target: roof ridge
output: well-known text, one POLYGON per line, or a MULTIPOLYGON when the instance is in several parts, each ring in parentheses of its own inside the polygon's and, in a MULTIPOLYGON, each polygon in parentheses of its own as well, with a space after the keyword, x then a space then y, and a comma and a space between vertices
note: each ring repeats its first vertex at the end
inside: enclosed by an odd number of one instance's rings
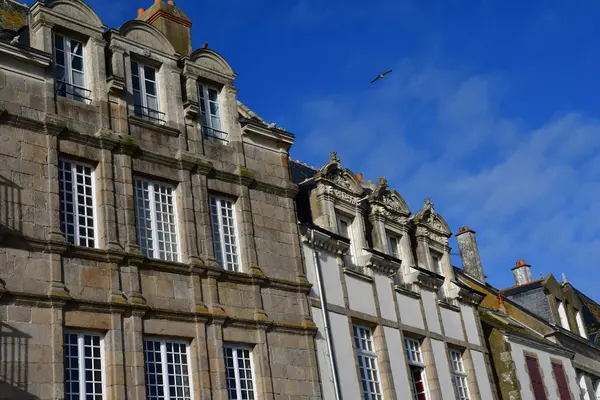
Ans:
POLYGON ((319 169, 301 161, 293 158, 291 156, 287 157, 292 161, 297 163, 306 167, 315 170, 313 171, 318 171, 319 169))

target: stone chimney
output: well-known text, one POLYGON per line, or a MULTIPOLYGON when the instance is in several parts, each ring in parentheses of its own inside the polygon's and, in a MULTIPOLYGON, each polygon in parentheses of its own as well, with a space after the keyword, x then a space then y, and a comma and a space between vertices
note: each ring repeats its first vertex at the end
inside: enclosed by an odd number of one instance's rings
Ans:
POLYGON ((154 4, 146 10, 139 9, 137 19, 151 24, 165 35, 171 43, 177 52, 183 55, 187 55, 191 53, 192 49, 191 36, 191 28, 192 24, 189 18, 184 14, 182 10, 176 7, 173 0, 166 2, 162 0, 155 0, 154 4))
POLYGON ((516 262, 516 266, 511 269, 513 273, 516 285, 522 285, 533 281, 531 270, 531 265, 525 263, 522 259, 516 262))
POLYGON ((464 271, 466 274, 482 283, 485 283, 485 278, 475 235, 476 232, 466 226, 459 229, 459 233, 455 234, 457 239, 462 263, 464 271))

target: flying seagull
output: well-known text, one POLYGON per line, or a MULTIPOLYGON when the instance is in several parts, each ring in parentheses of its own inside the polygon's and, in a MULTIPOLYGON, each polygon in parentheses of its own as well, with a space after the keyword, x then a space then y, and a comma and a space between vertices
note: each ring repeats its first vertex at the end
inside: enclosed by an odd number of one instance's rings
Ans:
POLYGON ((387 75, 393 71, 391 70, 389 70, 385 72, 381 74, 380 74, 374 78, 371 82, 372 83, 373 83, 380 79, 386 78, 386 74, 387 75))

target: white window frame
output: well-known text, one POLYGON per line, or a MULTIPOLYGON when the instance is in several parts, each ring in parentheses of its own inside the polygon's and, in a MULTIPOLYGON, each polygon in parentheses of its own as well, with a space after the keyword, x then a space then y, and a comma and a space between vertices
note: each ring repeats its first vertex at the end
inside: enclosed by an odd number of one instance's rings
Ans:
POLYGON ((444 272, 442 262, 443 258, 443 254, 441 254, 434 250, 430 250, 430 255, 432 264, 431 267, 433 271, 434 272, 440 275, 444 276, 444 272))
POLYGON ((417 369, 419 370, 425 392, 426 399, 430 399, 430 396, 425 365, 422 350, 421 341, 406 336, 404 339, 406 351, 406 356, 409 367, 410 381, 413 388, 413 395, 414 400, 418 400, 416 383, 414 380, 413 370, 417 369))
POLYGON ((355 242, 353 232, 353 218, 337 213, 336 214, 336 222, 338 233, 341 236, 346 238, 350 240, 349 252, 350 260, 352 264, 352 268, 356 268, 358 266, 357 261, 357 252, 355 246, 355 242), (347 225, 347 229, 344 231, 342 224, 343 223, 347 225))
POLYGON ((587 339, 588 338, 586 329, 585 324, 583 318, 583 314, 582 310, 577 310, 575 311, 576 315, 576 320, 578 327, 580 335, 581 336, 587 339))
MULTIPOLYGON (((178 216, 177 203, 177 191, 175 187, 166 183, 139 177, 134 177, 133 181, 135 197, 134 195, 136 222, 138 241, 138 245, 140 249, 147 257, 175 262, 179 262, 181 257, 178 216), (174 251, 168 251, 164 248, 165 257, 161 257, 158 227, 156 200, 155 201, 156 187, 163 187, 171 190, 171 194, 173 213, 173 233, 168 232, 175 235, 175 255, 171 255, 172 259, 166 256, 174 251), (152 244, 152 250, 148 249, 142 242, 142 229, 148 229, 141 226, 140 220, 144 219, 141 215, 141 210, 138 203, 140 200, 138 191, 143 190, 138 187, 138 181, 143 185, 144 182, 148 184, 148 200, 149 204, 151 240, 152 244)), ((163 243, 167 243, 163 235, 163 243)), ((171 241, 167 242, 172 245, 171 241)))
POLYGON ((209 209, 211 224, 211 228, 213 240, 213 248, 217 261, 223 269, 237 272, 241 272, 241 256, 239 236, 239 226, 237 222, 236 207, 236 202, 234 199, 217 195, 209 195, 209 209), (235 246, 235 251, 230 253, 236 258, 233 262, 227 261, 227 245, 225 239, 225 235, 223 223, 223 202, 231 202, 232 221, 233 227, 228 227, 234 231, 234 234, 228 236, 233 236, 233 246, 235 246), (213 201, 214 201, 217 214, 213 214, 213 201), (218 222, 215 227, 215 216, 218 222), (219 242, 217 243, 217 237, 219 242))
MULTIPOLYGON (((96 184, 95 167, 90 164, 84 163, 61 157, 58 164, 59 176, 60 210, 65 207, 64 211, 60 215, 61 221, 61 226, 64 225, 64 229, 63 234, 68 242, 74 245, 78 246, 94 248, 99 248, 98 237, 98 229, 96 193, 96 184), (92 217, 93 237, 86 236, 87 245, 81 245, 80 225, 79 220, 80 216, 78 207, 83 206, 79 202, 79 197, 77 191, 79 184, 77 182, 77 167, 85 168, 90 168, 90 180, 92 217), (65 180, 63 175, 64 171, 69 171, 65 168, 60 168, 66 163, 71 164, 70 172, 71 174, 71 183, 72 189, 70 193, 72 197, 73 213, 73 224, 74 229, 73 242, 70 241, 67 232, 67 220, 66 203, 68 203, 66 199, 68 193, 65 189, 65 180), (93 240, 93 246, 89 246, 89 240, 93 240)), ((83 186, 84 192, 87 187, 84 182, 83 186)), ((85 230, 90 228, 86 225, 85 230)), ((82 207, 89 207, 86 204, 82 207)), ((87 215, 82 218, 89 218, 87 215)))
POLYGON ((565 305, 563 301, 559 299, 557 299, 557 304, 558 312, 560 320, 560 325, 565 329, 570 330, 570 328, 567 315, 566 313, 566 309, 565 305))
POLYGON ((161 112, 160 92, 159 85, 159 69, 153 66, 140 61, 136 59, 132 59, 130 64, 132 85, 133 103, 134 111, 138 117, 148 118, 152 121, 158 123, 165 123, 162 117, 165 114, 161 112), (140 98, 141 104, 135 104, 135 90, 133 84, 136 75, 137 76, 139 87, 140 98), (156 88, 156 95, 148 94, 146 90, 146 80, 153 82, 156 88), (145 67, 153 69, 155 76, 155 80, 146 79, 145 67), (148 106, 148 96, 157 98, 156 99, 157 108, 153 109, 148 106), (142 107, 140 114, 136 110, 136 106, 142 107), (137 71, 134 72, 134 63, 137 64, 137 71))
POLYGON ((401 248, 401 236, 390 232, 387 232, 387 238, 388 254, 393 257, 401 260, 402 255, 401 248), (395 240, 395 245, 394 243, 395 240))
MULTIPOLYGON (((582 400, 591 400, 589 391, 588 390, 587 385, 586 378, 585 374, 581 373, 577 373, 576 380, 577 378, 577 383, 580 389, 582 397, 582 400)), ((566 379, 566 374, 565 377, 566 379)))
POLYGON ((198 83, 197 86, 198 94, 198 98, 200 105, 200 111, 199 116, 201 125, 204 130, 209 129, 213 132, 209 133, 205 131, 205 137, 225 141, 227 140, 227 134, 223 126, 223 121, 221 101, 221 91, 215 87, 202 83, 198 83), (218 115, 215 115, 219 122, 219 126, 214 126, 210 107, 211 103, 217 104, 218 115), (211 101, 209 94, 212 89, 217 95, 217 101, 211 101))
POLYGON ((226 369, 226 377, 228 394, 233 390, 229 385, 229 378, 227 378, 227 351, 229 348, 232 352, 232 359, 234 367, 234 371, 235 391, 237 399, 242 399, 243 397, 242 393, 240 372, 239 365, 238 350, 247 351, 250 364, 250 368, 252 387, 253 398, 247 400, 254 400, 258 399, 255 368, 254 365, 253 350, 252 346, 243 344, 226 343, 224 346, 224 357, 226 369))
MULTIPOLYGON (((99 337, 100 356, 101 382, 101 389, 102 393, 99 394, 95 393, 92 395, 101 397, 94 397, 95 400, 102 400, 106 399, 106 373, 104 341, 104 335, 97 332, 74 330, 64 330, 63 337, 67 335, 77 335, 77 355, 78 365, 77 372, 79 384, 79 394, 77 395, 79 399, 83 399, 87 398, 86 384, 85 351, 85 346, 84 342, 86 336, 95 337, 99 337)), ((64 369, 65 376, 64 383, 65 400, 69 400, 72 398, 67 395, 68 388, 67 386, 70 380, 67 376, 71 369, 67 362, 65 362, 64 369)), ((63 350, 66 356, 66 344, 63 340, 63 350)))
POLYGON ((470 400, 470 395, 468 385, 468 376, 465 370, 463 356, 462 352, 451 348, 449 352, 450 356, 451 366, 451 370, 453 377, 457 399, 458 400, 470 400))
MULTIPOLYGON (((53 32, 52 40, 53 52, 55 64, 54 76, 56 77, 56 69, 60 67, 57 61, 57 51, 56 42, 57 38, 61 38, 63 43, 63 50, 59 50, 64 53, 64 66, 65 72, 65 78, 62 82, 72 86, 74 90, 71 94, 65 89, 65 97, 74 100, 84 102, 88 102, 91 100, 83 94, 88 93, 87 84, 87 77, 85 65, 86 56, 85 45, 83 41, 71 37, 60 33, 53 32), (72 58, 73 56, 82 58, 82 70, 74 70, 72 66, 72 58), (75 85, 73 78, 73 72, 75 71, 83 76, 84 86, 75 85), (81 55, 74 54, 72 50, 73 41, 81 45, 81 55), (78 89, 82 90, 85 93, 77 95, 74 92, 78 89)), ((56 79, 57 93, 59 81, 56 79)))
POLYGON ((594 392, 596 400, 600 400, 600 379, 596 379, 593 383, 594 387, 594 392))
MULTIPOLYGON (((193 375, 191 365, 191 359, 190 342, 163 337, 151 336, 144 336, 144 371, 146 380, 147 400, 194 400, 193 375), (179 365, 187 367, 187 386, 189 390, 189 394, 187 397, 186 395, 171 397, 169 390, 169 376, 167 350, 167 344, 173 344, 185 346, 185 352, 186 360, 185 364, 180 361, 179 365), (148 354, 150 352, 147 347, 147 341, 160 342, 161 365, 162 385, 164 394, 161 399, 158 395, 150 397, 149 389, 148 354)), ((175 365, 173 362, 171 365, 175 365)))
POLYGON ((362 398, 368 400, 383 400, 383 391, 381 379, 379 371, 377 356, 375 349, 372 329, 368 327, 354 324, 353 327, 353 336, 356 349, 357 359, 359 366, 362 391, 362 398))

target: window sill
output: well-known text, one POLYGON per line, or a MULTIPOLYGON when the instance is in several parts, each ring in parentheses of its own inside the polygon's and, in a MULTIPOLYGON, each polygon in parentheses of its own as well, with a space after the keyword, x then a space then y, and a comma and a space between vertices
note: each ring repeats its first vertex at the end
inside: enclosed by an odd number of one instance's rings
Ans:
POLYGON ((444 300, 438 300, 438 302, 439 306, 453 311, 460 312, 460 307, 459 307, 444 300))
POLYGON ((421 298, 421 294, 410 289, 397 285, 395 285, 395 288, 396 292, 400 293, 407 296, 412 297, 416 299, 420 299, 421 298))
POLYGON ((56 102, 59 103, 66 104, 64 105, 82 108, 91 111, 96 111, 97 109, 96 105, 93 104, 93 99, 89 99, 90 103, 87 103, 83 101, 74 100, 64 96, 56 95, 56 102))
POLYGON ((342 271, 346 274, 357 278, 371 283, 373 282, 373 278, 360 272, 356 271, 353 269, 344 267, 342 271))
POLYGON ((178 137, 181 133, 179 129, 170 127, 168 126, 150 122, 143 118, 139 117, 135 115, 129 115, 129 122, 134 125, 143 128, 155 131, 173 137, 178 137))

